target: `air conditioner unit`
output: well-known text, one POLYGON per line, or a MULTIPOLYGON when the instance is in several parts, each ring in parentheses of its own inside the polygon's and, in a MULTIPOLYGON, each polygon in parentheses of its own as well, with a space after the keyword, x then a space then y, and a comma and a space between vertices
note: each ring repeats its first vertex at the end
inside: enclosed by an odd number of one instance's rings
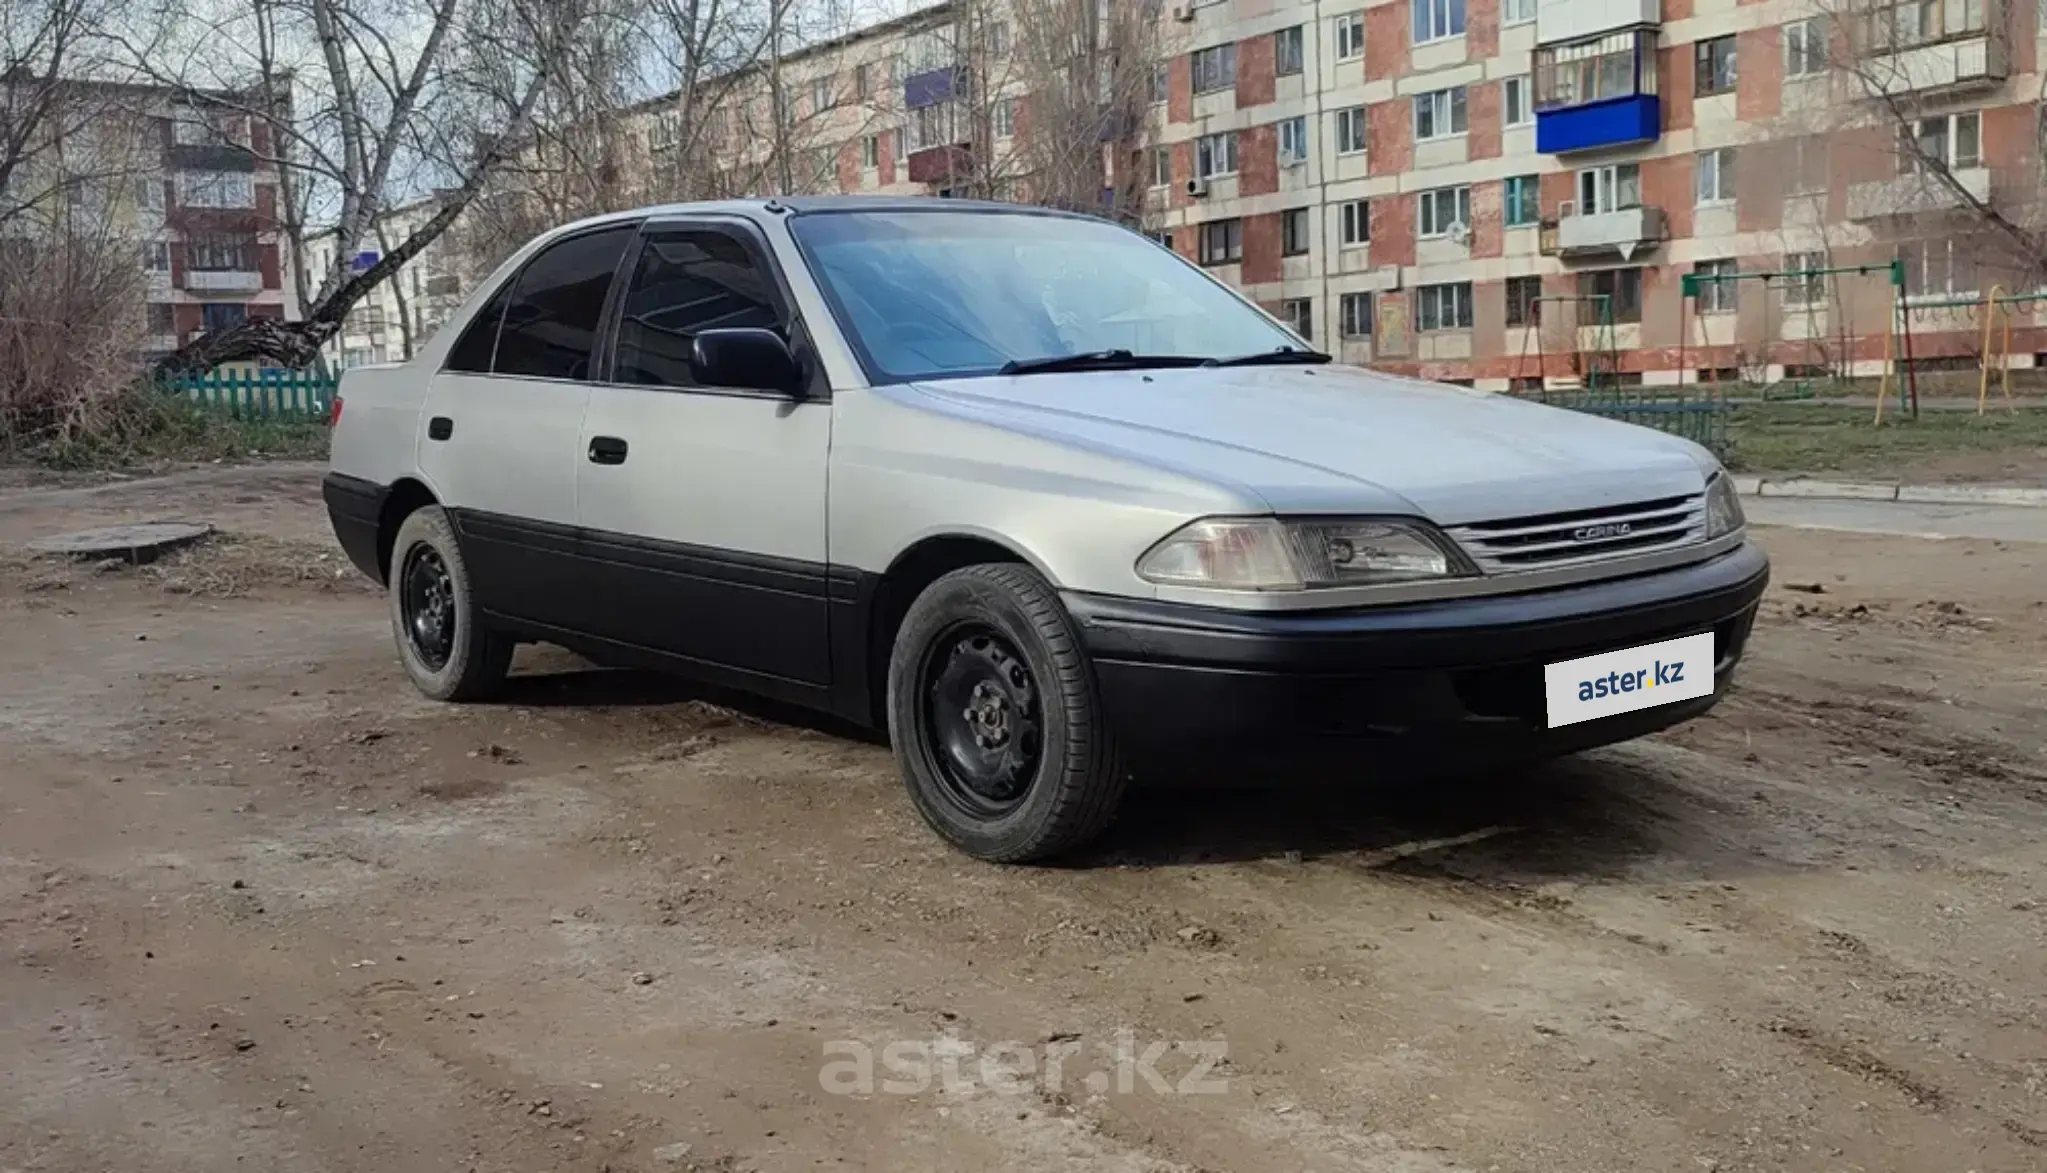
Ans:
POLYGON ((1189 196, 1195 198, 1205 197, 1209 191, 1209 182, 1206 176, 1195 176, 1187 181, 1186 189, 1189 196))
POLYGON ((1306 162, 1306 154, 1290 149, 1281 151, 1278 156, 1279 167, 1287 168, 1299 166, 1306 162))
POLYGON ((1193 21, 1195 17, 1195 5, 1191 2, 1176 5, 1171 12, 1174 20, 1184 23, 1193 21))
POLYGON ((1569 218, 1575 215, 1575 202, 1566 200, 1559 203, 1558 210, 1558 219, 1562 219, 1569 218))
POLYGON ((1469 243, 1471 236, 1470 226, 1465 222, 1458 220, 1447 225, 1445 229, 1445 235, 1454 243, 1461 246, 1469 243))

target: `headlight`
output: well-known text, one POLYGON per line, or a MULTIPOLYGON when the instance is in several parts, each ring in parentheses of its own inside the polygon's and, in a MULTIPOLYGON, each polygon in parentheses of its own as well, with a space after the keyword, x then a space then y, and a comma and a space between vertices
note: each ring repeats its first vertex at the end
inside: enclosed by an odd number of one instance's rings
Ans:
POLYGON ((1723 472, 1716 472, 1709 481, 1706 492, 1707 530, 1706 537, 1710 540, 1738 531, 1745 525, 1745 517, 1735 488, 1730 478, 1723 472))
POLYGON ((1477 571, 1449 539, 1422 522, 1381 519, 1328 519, 1222 518, 1192 522, 1155 545, 1138 560, 1135 571, 1142 579, 1159 584, 1240 590, 1281 591, 1380 584, 1471 575, 1477 571))

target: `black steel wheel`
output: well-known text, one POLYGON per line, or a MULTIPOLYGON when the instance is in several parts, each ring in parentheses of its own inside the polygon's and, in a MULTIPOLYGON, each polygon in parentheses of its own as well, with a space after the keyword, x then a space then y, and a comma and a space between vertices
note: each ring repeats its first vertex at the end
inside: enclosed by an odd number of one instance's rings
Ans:
POLYGON ((1128 779, 1097 695, 1093 672, 1056 592, 1034 569, 1018 564, 992 563, 965 567, 934 580, 911 604, 894 641, 887 682, 888 729, 910 795, 922 818, 945 839, 974 857, 995 862, 1025 862, 1066 853, 1094 838, 1111 822, 1128 779))
POLYGON ((511 638, 489 627, 475 604, 471 581, 451 522, 441 507, 426 506, 408 515, 399 526, 390 554, 389 591, 393 631, 402 663, 416 686, 431 699, 458 701, 481 699, 502 689, 515 645, 511 638))

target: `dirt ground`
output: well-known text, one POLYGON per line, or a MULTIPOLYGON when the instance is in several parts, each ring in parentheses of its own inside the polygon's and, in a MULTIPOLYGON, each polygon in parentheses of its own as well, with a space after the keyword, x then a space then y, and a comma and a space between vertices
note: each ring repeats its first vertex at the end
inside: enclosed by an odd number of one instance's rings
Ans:
POLYGON ((0 582, 0 1171, 301 1171, 1016 1170, 2021 1171, 2047 1166, 2047 547, 1764 530, 1778 573, 1737 693, 1708 718, 1670 734, 1555 766, 1452 785, 1335 783, 1138 795, 1101 849, 1065 868, 1000 869, 951 854, 914 819, 884 748, 772 714, 717 708, 658 678, 591 672, 563 653, 528 648, 508 703, 458 708, 419 700, 396 666, 381 602, 331 548, 310 469, 273 467, 0 494, 0 542, 122 518, 200 517, 241 536, 162 567, 114 570, 11 559, 0 582))

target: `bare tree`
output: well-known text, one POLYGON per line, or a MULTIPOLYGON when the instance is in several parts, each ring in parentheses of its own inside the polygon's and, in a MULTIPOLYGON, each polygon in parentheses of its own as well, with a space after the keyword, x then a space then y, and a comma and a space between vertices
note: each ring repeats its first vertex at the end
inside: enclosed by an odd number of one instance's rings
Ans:
POLYGON ((138 54, 133 64, 157 81, 202 101, 236 110, 267 130, 258 162, 276 168, 283 190, 277 220, 302 264, 307 222, 331 218, 334 255, 347 259, 365 251, 384 212, 430 190, 439 207, 365 268, 336 263, 312 286, 301 276, 303 314, 295 323, 265 317, 201 335, 159 362, 160 373, 207 369, 222 362, 262 358, 290 366, 305 366, 340 328, 350 307, 445 232, 529 132, 538 102, 577 52, 598 0, 430 0, 424 7, 399 0, 231 0, 219 18, 202 23, 180 8, 165 17, 173 37, 191 47, 180 63, 138 54))

